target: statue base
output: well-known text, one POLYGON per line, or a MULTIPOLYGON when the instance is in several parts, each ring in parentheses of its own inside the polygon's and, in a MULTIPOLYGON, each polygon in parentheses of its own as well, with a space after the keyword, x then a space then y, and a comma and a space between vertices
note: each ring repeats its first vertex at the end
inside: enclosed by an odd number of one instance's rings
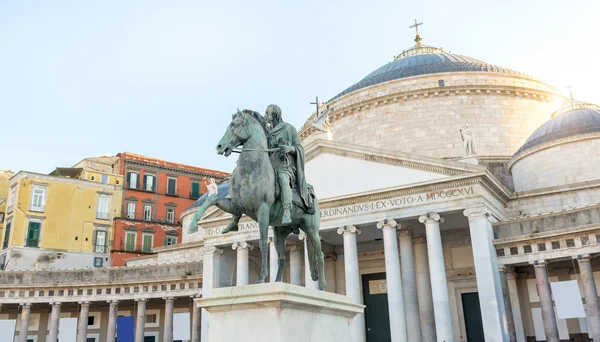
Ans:
POLYGON ((471 157, 466 157, 456 160, 459 162, 465 163, 467 164, 478 165, 479 163, 479 162, 478 158, 474 156, 469 156, 471 157))
POLYGON ((210 312, 209 342, 233 341, 241 339, 250 342, 302 342, 313 341, 344 342, 352 340, 351 331, 352 318, 364 311, 364 305, 352 303, 350 297, 289 284, 279 282, 212 289, 210 297, 196 299, 196 305, 210 312))

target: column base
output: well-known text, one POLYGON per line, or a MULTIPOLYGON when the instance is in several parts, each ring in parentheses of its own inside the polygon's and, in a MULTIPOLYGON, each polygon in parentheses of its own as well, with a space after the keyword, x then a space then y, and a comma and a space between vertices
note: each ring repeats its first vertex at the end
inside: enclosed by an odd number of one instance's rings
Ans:
POLYGON ((350 326, 353 318, 358 314, 363 313, 364 305, 354 304, 350 297, 280 282, 212 289, 210 297, 195 299, 196 305, 208 311, 210 316, 209 342, 237 340, 242 336, 245 341, 268 342, 294 342, 317 341, 345 342, 352 339, 350 326))

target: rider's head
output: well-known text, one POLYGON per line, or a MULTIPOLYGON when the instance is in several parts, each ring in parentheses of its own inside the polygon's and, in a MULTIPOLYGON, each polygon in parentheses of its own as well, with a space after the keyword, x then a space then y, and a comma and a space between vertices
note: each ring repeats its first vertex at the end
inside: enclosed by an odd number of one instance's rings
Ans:
POLYGON ((282 112, 280 107, 276 105, 272 104, 267 107, 266 112, 266 119, 269 124, 273 127, 275 127, 281 120, 282 112))

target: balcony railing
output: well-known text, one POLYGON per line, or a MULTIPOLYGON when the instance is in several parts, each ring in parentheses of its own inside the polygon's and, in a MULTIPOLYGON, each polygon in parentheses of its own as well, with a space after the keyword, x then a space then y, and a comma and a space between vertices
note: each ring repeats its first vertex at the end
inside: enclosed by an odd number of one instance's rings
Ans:
POLYGON ((135 212, 128 212, 126 216, 127 218, 132 219, 136 219, 136 217, 135 212))
POLYGON ((97 213, 96 218, 106 220, 108 220, 110 216, 110 213, 106 212, 101 212, 97 211, 97 213))
POLYGON ((45 208, 45 206, 40 206, 30 205, 29 211, 30 209, 30 211, 39 212, 44 212, 45 208))
POLYGON ((93 251, 97 253, 106 253, 107 251, 107 245, 105 244, 94 244, 93 247, 93 251))
POLYGON ((26 247, 39 247, 39 239, 26 239, 26 247))

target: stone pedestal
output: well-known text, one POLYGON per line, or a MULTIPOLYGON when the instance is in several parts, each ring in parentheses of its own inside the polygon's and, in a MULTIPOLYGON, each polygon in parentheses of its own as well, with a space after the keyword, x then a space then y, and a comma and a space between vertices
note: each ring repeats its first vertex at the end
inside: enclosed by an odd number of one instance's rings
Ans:
POLYGON ((208 342, 229 341, 237 340, 241 337, 247 342, 299 342, 312 341, 345 342, 352 339, 350 325, 355 315, 363 313, 364 305, 352 303, 351 297, 279 282, 213 289, 209 298, 195 299, 196 305, 210 313, 210 328, 208 342))

